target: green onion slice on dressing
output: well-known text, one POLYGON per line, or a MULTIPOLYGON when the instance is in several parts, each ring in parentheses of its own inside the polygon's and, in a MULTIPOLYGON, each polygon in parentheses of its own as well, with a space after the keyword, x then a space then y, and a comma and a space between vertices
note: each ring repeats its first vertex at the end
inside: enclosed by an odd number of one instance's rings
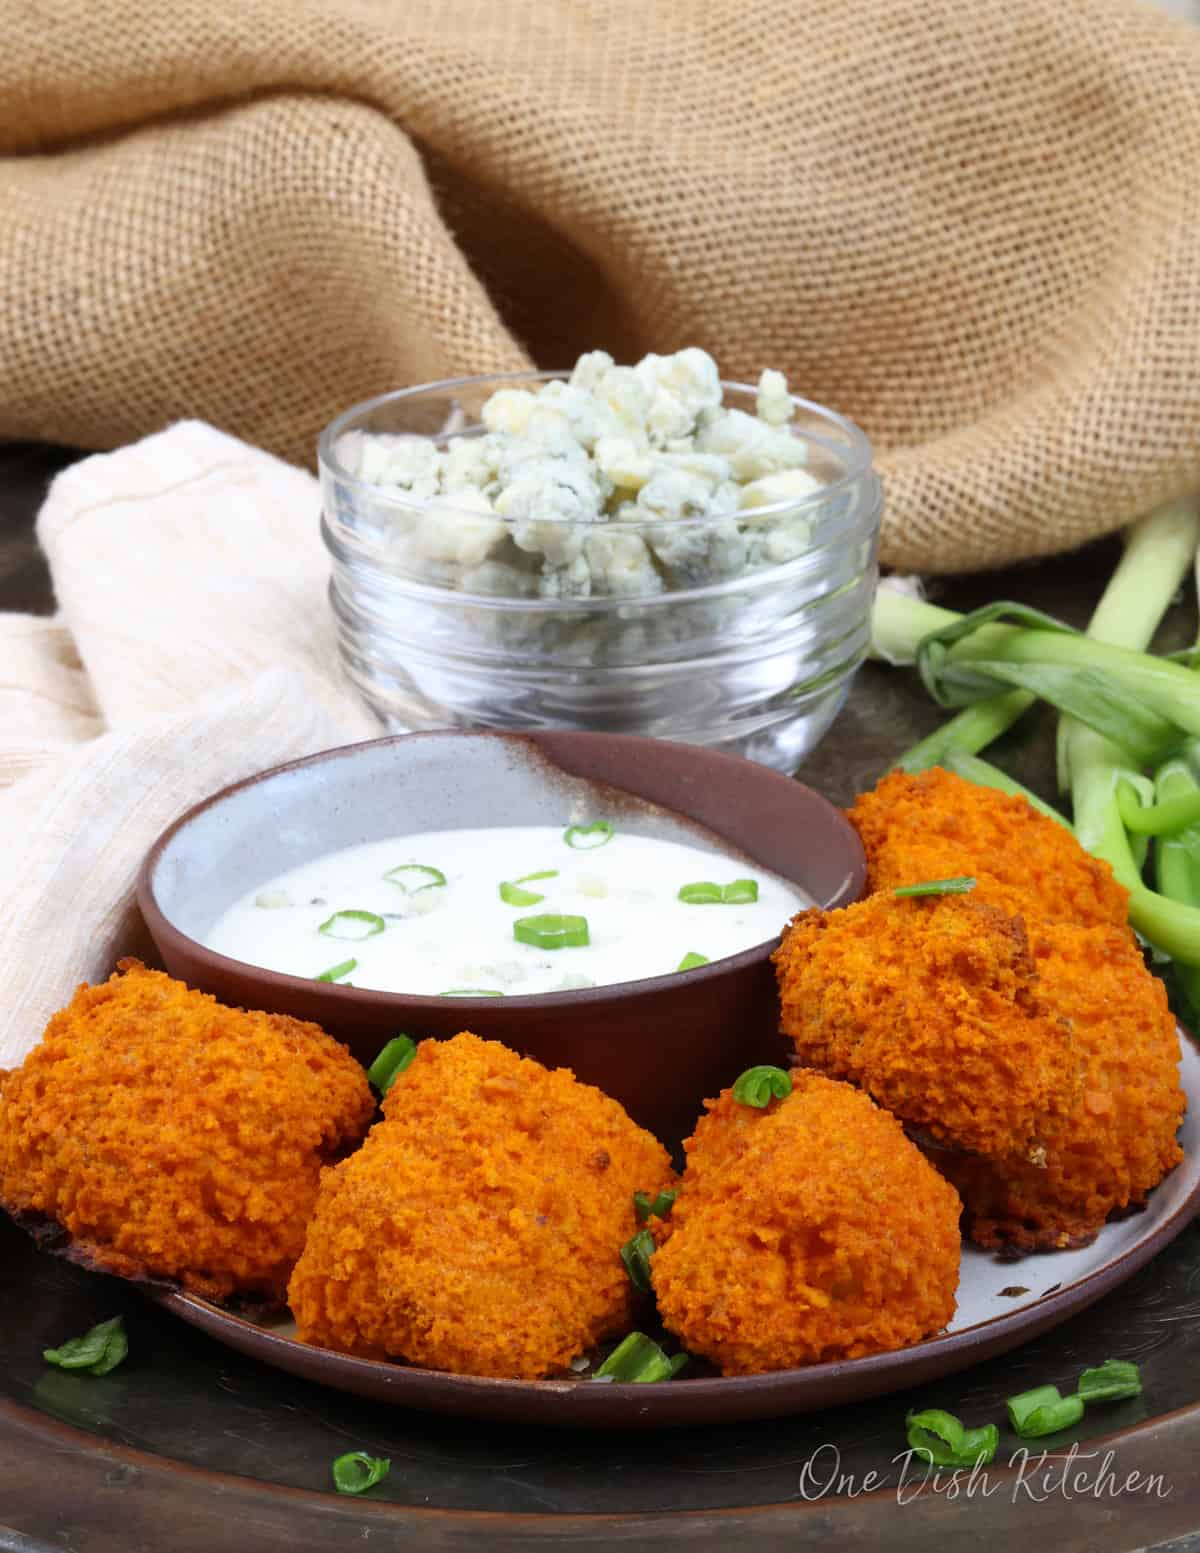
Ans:
POLYGON ((433 867, 415 864, 397 865, 385 873, 382 877, 399 888, 406 894, 415 894, 427 889, 445 886, 447 881, 443 872, 433 867))
POLYGON ((784 1098, 791 1093, 792 1081, 789 1073, 777 1067, 766 1065, 753 1067, 743 1072, 735 1082, 732 1089, 734 1101, 759 1109, 767 1108, 773 1098, 784 1098))
POLYGON ((657 1343, 641 1332, 632 1332, 620 1343, 597 1369, 592 1380, 632 1383, 652 1383, 672 1379, 687 1363, 688 1355, 681 1353, 669 1358, 657 1343))
POLYGON ((993 1424, 968 1429, 955 1415, 937 1409, 910 1412, 905 1419, 908 1445, 915 1456, 929 1465, 954 1469, 988 1465, 994 1458, 998 1445, 998 1428, 993 1424))
POLYGON ((630 1280, 636 1289, 643 1293, 650 1293, 652 1288, 650 1264, 650 1258, 656 1249, 652 1234, 647 1229, 640 1229, 621 1247, 620 1255, 630 1280))
POLYGON ((1077 1395, 1087 1405, 1102 1402, 1122 1400, 1140 1395, 1142 1386, 1137 1365, 1131 1362, 1109 1359, 1098 1367, 1086 1369, 1081 1373, 1077 1388, 1077 1395))
POLYGON ((969 876, 960 876, 949 878, 925 881, 893 889, 893 895, 897 897, 921 897, 968 893, 975 888, 976 878, 969 876))
POLYGON ((373 1457, 362 1450, 343 1454, 332 1462, 331 1471, 335 1488, 340 1494, 359 1495, 386 1478, 390 1471, 390 1459, 373 1457))
POLYGON ((677 972, 684 972, 710 963, 709 957, 694 951, 689 951, 681 960, 676 968, 677 972))
POLYGON ((711 881, 697 881, 680 886, 677 899, 687 904, 741 904, 757 902, 759 895, 758 882, 752 879, 744 878, 734 880, 723 886, 711 881))
POLYGON ((587 919, 581 916, 545 913, 539 915, 515 919, 513 923, 513 936, 516 941, 538 948, 551 950, 569 947, 583 947, 591 943, 587 919))
POLYGON ((644 1224, 652 1216, 665 1217, 670 1213, 678 1194, 676 1190, 668 1189, 659 1192, 652 1200, 647 1193, 638 1191, 633 1194, 635 1213, 639 1224, 644 1224))
POLYGON ((328 937, 352 941, 360 941, 385 931, 386 923, 382 917, 372 912, 361 910, 343 910, 335 913, 319 926, 318 932, 328 937))
POLYGON ((478 998, 501 997, 505 995, 500 989, 461 988, 452 988, 438 993, 439 997, 453 997, 478 998))
POLYGON ((1022 1438, 1035 1438, 1056 1433, 1074 1426, 1083 1417, 1084 1403, 1080 1396, 1062 1397, 1054 1385, 1044 1385, 1009 1398, 1005 1404, 1010 1423, 1015 1433, 1022 1438))
POLYGON ((417 1044, 407 1035, 399 1035, 386 1043, 367 1071, 368 1080, 382 1096, 386 1095, 395 1079, 410 1065, 416 1054, 417 1044))
POLYGON ((94 1326, 81 1336, 69 1340, 58 1347, 43 1350, 43 1360, 62 1369, 79 1370, 98 1377, 106 1374, 122 1362, 128 1353, 128 1344, 121 1315, 94 1326))
POLYGON ((342 978, 352 973, 357 967, 358 963, 356 959, 349 958, 329 968, 315 977, 316 981, 331 983, 339 982, 342 978))
POLYGON ((614 828, 610 821, 601 819, 586 825, 573 824, 563 832, 563 841, 570 847, 577 850, 592 850, 605 845, 613 838, 614 828))
POLYGON ((544 870, 525 875, 513 881, 502 881, 499 886, 499 894, 502 901, 512 906, 529 906, 541 902, 544 898, 543 894, 521 888, 525 883, 557 877, 559 870, 544 870))

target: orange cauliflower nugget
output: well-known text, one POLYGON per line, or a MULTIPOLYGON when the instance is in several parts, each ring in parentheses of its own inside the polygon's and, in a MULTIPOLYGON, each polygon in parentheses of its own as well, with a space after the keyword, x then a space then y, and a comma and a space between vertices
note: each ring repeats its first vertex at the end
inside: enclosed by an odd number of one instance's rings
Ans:
POLYGON ((900 1348, 940 1331, 953 1316, 961 1250, 958 1195, 905 1136, 899 1123, 851 1086, 797 1070, 791 1094, 762 1111, 736 1102, 730 1089, 713 1102, 685 1146, 687 1161, 678 1198, 668 1220, 652 1222, 664 1242, 651 1258, 653 1282, 663 1323, 692 1352, 708 1358, 726 1374, 751 1374, 900 1348))
POLYGON ((448 1041, 425 1041, 387 1094, 383 1117, 358 1153, 325 1174, 305 1248, 291 1280, 288 1297, 303 1341, 371 1358, 400 1358, 428 1368, 482 1376, 536 1378, 563 1372, 574 1357, 631 1325, 636 1299, 619 1252, 637 1228, 632 1198, 638 1189, 654 1195, 675 1180, 666 1150, 613 1100, 564 1069, 552 1071, 493 1042, 465 1032, 448 1041))
POLYGON ((1024 1250, 1061 1248, 1090 1242, 1111 1212, 1140 1202, 1183 1157, 1175 1135, 1186 1107, 1179 1081, 1179 1040, 1162 983, 1147 970, 1140 954, 1123 930, 1040 924, 1033 930, 1035 959, 1041 975, 1041 993, 1049 1005, 1071 1021, 1084 1068, 1080 1099, 1064 1123, 1047 1139, 1045 1165, 1040 1169, 1019 1160, 998 1161, 946 1156, 937 1161, 964 1196, 970 1238, 987 1247, 1008 1245, 1024 1250))
POLYGON ((1079 1091, 1079 1066, 1068 1022, 1044 1005, 1023 923, 968 895, 913 898, 877 894, 840 911, 803 911, 790 924, 774 957, 781 999, 783 1032, 793 1040, 800 1063, 860 1085, 882 1106, 938 1144, 994 1156, 1042 1157, 1045 1139, 1065 1119, 1079 1091))
POLYGON ((1024 799, 975 784, 936 767, 918 775, 892 771, 870 792, 860 795, 846 814, 861 838, 868 861, 868 888, 876 892, 933 879, 967 875, 976 877, 975 899, 992 903, 1009 913, 1093 925, 1126 925, 1128 893, 1114 878, 1108 865, 1090 855, 1066 828, 1038 812, 1024 799))
POLYGON ((211 1298, 243 1293, 281 1302, 315 1200, 321 1167, 363 1136, 375 1107, 362 1067, 318 1026, 282 1016, 231 1009, 163 974, 126 959, 106 984, 80 987, 70 1005, 52 1018, 39 1045, 4 1080, 0 1098, 0 1203, 15 1217, 34 1223, 52 1219, 70 1239, 68 1255, 120 1276, 169 1280, 211 1298))

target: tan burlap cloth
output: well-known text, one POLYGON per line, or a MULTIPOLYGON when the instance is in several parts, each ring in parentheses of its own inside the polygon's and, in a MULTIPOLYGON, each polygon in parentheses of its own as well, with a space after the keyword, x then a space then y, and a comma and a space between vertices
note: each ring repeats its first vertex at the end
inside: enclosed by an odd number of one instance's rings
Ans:
POLYGON ((0 0, 0 432, 122 450, 78 464, 57 480, 38 523, 61 611, 55 620, 0 616, 0 1067, 18 1061, 74 986, 145 946, 131 891, 144 848, 179 811, 215 787, 280 760, 376 731, 336 676, 314 481, 306 470, 319 426, 350 402, 398 384, 538 362, 557 366, 598 345, 623 358, 699 343, 735 378, 778 365, 803 392, 859 419, 881 448, 888 506, 884 558, 921 571, 981 567, 1070 547, 1200 484, 1200 32, 1127 0, 295 0, 57 1, 0 0))
POLYGON ((888 502, 883 557, 904 569, 962 570, 1072 546, 1200 482, 1200 31, 1130 0, 179 0, 157 5, 131 0, 0 0, 0 431, 107 449, 184 417, 199 417, 296 462, 310 463, 318 428, 342 407, 384 389, 447 375, 567 361, 598 345, 623 358, 700 343, 736 378, 781 366, 801 391, 860 420, 882 450, 888 502))

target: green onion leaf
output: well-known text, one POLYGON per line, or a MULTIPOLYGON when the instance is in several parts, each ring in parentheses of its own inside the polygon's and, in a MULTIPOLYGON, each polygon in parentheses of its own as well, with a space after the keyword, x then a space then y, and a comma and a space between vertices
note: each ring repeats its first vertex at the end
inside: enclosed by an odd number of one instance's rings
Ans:
POLYGON ((637 1221, 642 1225, 652 1216, 664 1218, 670 1213, 678 1194, 674 1188, 661 1191, 652 1199, 645 1193, 639 1191, 633 1194, 633 1200, 637 1221))
POLYGON ((697 952, 689 951, 681 960, 676 968, 677 972, 684 972, 710 963, 709 957, 697 952))
POLYGON ((968 893, 976 886, 976 878, 969 876, 960 876, 949 878, 925 881, 897 888, 892 892, 895 897, 921 897, 968 893))
POLYGON ((627 1242, 621 1247, 620 1254, 628 1275, 635 1288, 644 1293, 650 1293, 652 1288, 650 1265, 650 1258, 656 1248, 653 1237, 647 1229, 641 1229, 627 1242))
POLYGON ((438 869, 424 865, 407 864, 397 866, 386 872, 382 877, 399 888, 404 894, 415 894, 427 889, 446 886, 446 876, 438 869))
POLYGON ((1007 1399, 1006 1408, 1011 1426, 1020 1438, 1036 1438, 1055 1433, 1077 1424, 1083 1415, 1084 1403, 1078 1396, 1062 1397, 1056 1386, 1044 1385, 1007 1399))
POLYGON ((350 958, 331 967, 314 978, 318 981, 331 983, 337 982, 354 971, 357 967, 358 963, 356 959, 350 958))
POLYGON ((439 997, 501 997, 505 995, 502 990, 494 989, 464 988, 454 988, 438 993, 439 997))
POLYGON ((564 831, 563 840, 570 847, 577 850, 592 850, 605 845, 614 837, 614 827, 608 820, 598 820, 586 825, 571 825, 564 831))
POLYGON ((587 919, 581 916, 547 913, 529 917, 515 919, 513 926, 513 936, 516 941, 539 948, 551 950, 567 947, 583 947, 590 943, 587 919))
POLYGON ((763 1065, 750 1068, 741 1074, 734 1084, 732 1090, 735 1101, 759 1109, 767 1108, 773 1098, 782 1099, 791 1093, 792 1085, 790 1074, 780 1068, 768 1065, 763 1065))
POLYGON ((328 937, 353 941, 360 941, 385 931, 386 923, 382 917, 374 913, 362 910, 343 910, 335 913, 319 926, 318 932, 328 937))
POLYGON ((334 1486, 339 1493, 350 1495, 361 1494, 386 1478, 390 1471, 390 1459, 373 1457, 362 1451, 356 1451, 342 1455, 333 1461, 331 1469, 334 1486))
POLYGON ((121 1315, 94 1326, 81 1337, 73 1338, 56 1348, 43 1350, 43 1360, 62 1369, 79 1370, 97 1376, 106 1374, 122 1362, 129 1351, 121 1315))
POLYGON ((991 1424, 975 1428, 966 1428, 956 1416, 942 1410, 933 1409, 908 1414, 906 1420, 907 1441, 913 1454, 930 1465, 955 1469, 988 1465, 995 1457, 999 1437, 997 1427, 991 1424))
POLYGON ((687 1364, 688 1354, 681 1353, 669 1358, 655 1341, 639 1332, 633 1332, 622 1341, 596 1370, 592 1380, 612 1380, 624 1383, 652 1383, 672 1379, 687 1364))
POLYGON ((1140 1395, 1143 1390, 1137 1365, 1131 1362, 1109 1359, 1098 1367, 1088 1369, 1081 1373, 1077 1389, 1077 1395, 1085 1405, 1101 1402, 1122 1400, 1140 1395))
POLYGON ((698 881, 681 886, 678 892, 678 900, 690 904, 700 904, 721 903, 723 899, 722 887, 711 881, 698 881))
POLYGON ((399 1035, 386 1043, 367 1071, 368 1080, 383 1097, 389 1090, 394 1081, 411 1063, 416 1055, 417 1045, 408 1035, 399 1035))

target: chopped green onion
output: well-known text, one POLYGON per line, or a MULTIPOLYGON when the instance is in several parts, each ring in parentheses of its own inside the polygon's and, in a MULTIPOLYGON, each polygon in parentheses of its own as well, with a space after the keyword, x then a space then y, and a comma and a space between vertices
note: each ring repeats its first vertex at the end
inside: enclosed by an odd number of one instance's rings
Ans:
POLYGON ((1083 1416, 1084 1402, 1077 1396, 1062 1397, 1054 1385, 1044 1385, 1007 1399, 1006 1408, 1010 1423, 1015 1433, 1022 1438, 1036 1438, 1055 1433, 1076 1425, 1083 1416))
POLYGON ((513 936, 516 941, 539 948, 551 950, 567 947, 583 947, 590 943, 588 924, 585 917, 547 913, 529 917, 516 919, 513 924, 513 936))
POLYGON ((598 820, 586 825, 571 825, 564 831, 563 840, 570 847, 577 850, 592 850, 607 844, 614 836, 614 827, 608 820, 598 820))
POLYGON ((512 881, 504 881, 499 886, 500 898, 507 904, 518 906, 527 906, 539 903, 545 898, 543 894, 523 889, 519 887, 529 882, 558 877, 558 870, 551 869, 531 873, 512 881))
POLYGON ((386 1043, 367 1071, 368 1080, 379 1092, 381 1096, 386 1095, 394 1081, 413 1061, 417 1048, 416 1043, 406 1035, 399 1035, 386 1043))
POLYGON ((386 1478, 390 1471, 390 1459, 373 1457, 362 1451, 357 1451, 344 1454, 333 1461, 331 1469, 334 1486, 339 1493, 350 1495, 361 1494, 386 1478))
POLYGON ((331 967, 314 978, 318 981, 331 983, 337 982, 354 971, 357 967, 358 963, 356 959, 350 958, 331 967))
POLYGON ((644 1293, 648 1293, 652 1290, 650 1259, 655 1249, 653 1237, 647 1229, 641 1229, 627 1242, 621 1247, 620 1255, 629 1277, 635 1288, 644 1293))
POLYGON ((128 1352, 128 1344, 121 1315, 93 1326, 85 1335, 69 1340, 59 1347, 43 1350, 43 1360, 62 1369, 79 1370, 95 1376, 107 1374, 124 1360, 128 1352))
POLYGON ((1122 1400, 1140 1395, 1143 1390, 1137 1365, 1131 1362, 1109 1359, 1099 1366, 1085 1370, 1080 1377, 1077 1389, 1077 1395, 1085 1405, 1101 1402, 1122 1400))
POLYGON ((446 886, 446 876, 438 869, 424 865, 408 864, 394 867, 383 875, 384 880, 393 884, 406 894, 415 894, 427 889, 446 886))
POLYGON ((687 1363, 688 1355, 681 1353, 669 1358, 653 1340, 639 1332, 632 1332, 622 1341, 596 1370, 592 1380, 611 1380, 624 1383, 652 1383, 672 1379, 687 1363))
POLYGON ((651 1216, 666 1217, 670 1212, 678 1195, 677 1190, 668 1189, 659 1192, 652 1200, 647 1193, 639 1192, 633 1193, 633 1201, 638 1222, 644 1224, 651 1216))
POLYGON ((677 972, 684 972, 710 963, 709 957, 697 952, 691 951, 683 957, 676 968, 677 972))
POLYGON ((385 931, 386 923, 382 917, 374 913, 361 910, 344 910, 335 913, 320 925, 318 931, 325 936, 343 940, 360 941, 385 931))
POLYGON ((907 1441, 913 1454, 930 1465, 955 1469, 987 1465, 994 1459, 998 1445, 998 1428, 993 1424, 967 1429, 955 1415, 942 1410, 933 1409, 908 1414, 906 1418, 907 1441))
POLYGON ((446 997, 501 997, 505 995, 502 990, 494 989, 464 988, 454 988, 441 992, 437 996, 446 997))
POLYGON ((976 879, 968 875, 950 878, 926 881, 893 889, 892 894, 897 897, 920 897, 967 893, 975 887, 976 879))
POLYGON ((759 1109, 767 1108, 773 1098, 783 1098, 791 1093, 792 1085, 790 1074, 783 1070, 768 1064, 746 1069, 734 1083, 732 1091, 735 1101, 759 1109))
POLYGON ((683 885, 678 892, 678 900, 689 904, 739 904, 755 902, 759 897, 758 882, 752 879, 743 878, 734 880, 723 886, 711 881, 699 881, 683 885))

